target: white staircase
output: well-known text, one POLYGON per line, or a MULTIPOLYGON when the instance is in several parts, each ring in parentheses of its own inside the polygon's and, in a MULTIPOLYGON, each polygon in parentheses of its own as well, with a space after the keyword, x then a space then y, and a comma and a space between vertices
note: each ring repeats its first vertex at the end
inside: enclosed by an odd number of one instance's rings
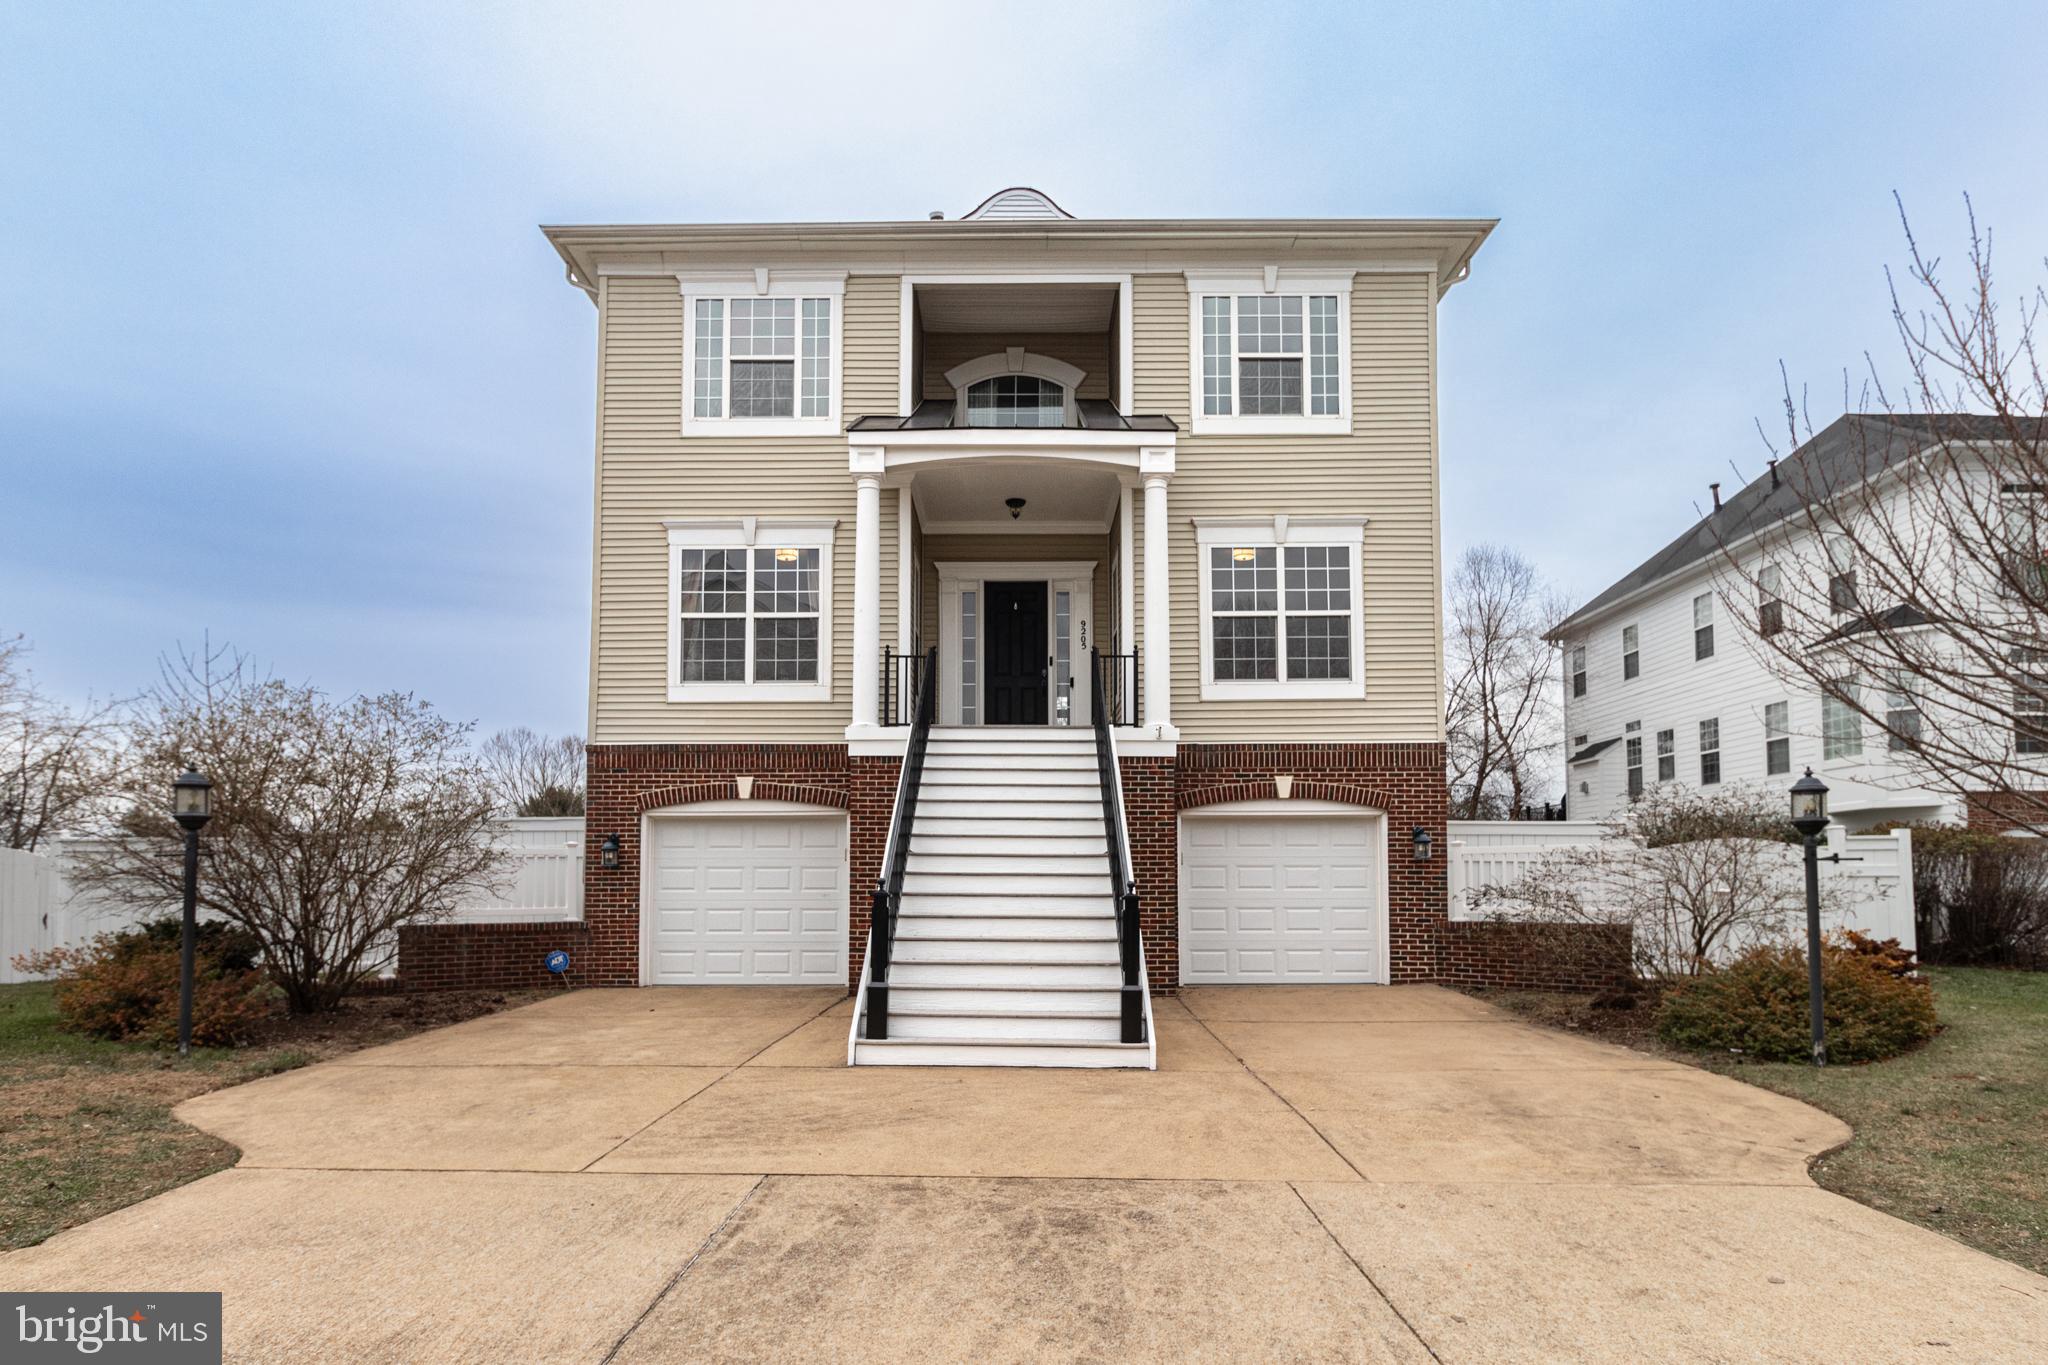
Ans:
POLYGON ((1037 727, 932 729, 916 801, 888 980, 887 1038, 864 1038, 865 989, 852 1027, 851 1060, 858 1065, 1153 1067, 1149 1000, 1145 1001, 1147 1043, 1121 1040, 1119 947, 1105 821, 1093 730, 1037 727))

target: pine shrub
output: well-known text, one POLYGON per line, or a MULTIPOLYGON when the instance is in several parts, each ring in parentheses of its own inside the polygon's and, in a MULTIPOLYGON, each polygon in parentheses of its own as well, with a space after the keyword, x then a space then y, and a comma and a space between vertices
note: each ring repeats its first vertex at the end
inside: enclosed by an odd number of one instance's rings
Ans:
MULTIPOLYGON (((1730 964, 1679 983, 1664 994, 1657 1018, 1658 1035, 1669 1044, 1695 1050, 1737 1053, 1767 1061, 1806 1061, 1811 1055, 1807 962, 1803 949, 1770 945, 1754 948, 1730 964)), ((1938 1029, 1931 985, 1909 967, 1896 943, 1832 939, 1823 947, 1822 964, 1827 1050, 1830 1062, 1853 1063, 1886 1059, 1926 1042, 1938 1029)))

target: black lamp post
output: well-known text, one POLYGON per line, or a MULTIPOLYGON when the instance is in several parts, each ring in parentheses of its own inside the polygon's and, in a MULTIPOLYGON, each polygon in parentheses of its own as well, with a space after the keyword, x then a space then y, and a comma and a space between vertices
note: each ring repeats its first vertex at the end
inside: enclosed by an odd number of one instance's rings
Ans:
POLYGON ((1809 998, 1813 1065, 1826 1066, 1819 898, 1818 841, 1829 823, 1826 785, 1815 777, 1809 767, 1790 789, 1791 824, 1803 838, 1808 938, 1809 998))
POLYGON ((173 783, 173 817, 185 833, 183 877, 183 901, 178 1029, 178 1051, 181 1056, 189 1054, 192 1022, 196 945, 196 889, 198 868, 199 832, 211 817, 211 783, 196 771, 189 769, 173 783))

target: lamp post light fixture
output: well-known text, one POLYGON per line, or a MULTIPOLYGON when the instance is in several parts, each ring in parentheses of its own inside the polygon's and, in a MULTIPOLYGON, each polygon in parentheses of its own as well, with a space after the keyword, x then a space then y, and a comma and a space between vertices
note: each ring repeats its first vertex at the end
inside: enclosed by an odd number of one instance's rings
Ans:
POLYGON ((1431 856, 1432 837, 1429 831, 1421 825, 1415 825, 1412 830, 1411 838, 1412 856, 1415 861, 1428 861, 1431 856))
POLYGON ((189 768, 173 782, 172 816, 184 832, 183 889, 178 1028, 178 1055, 189 1055, 191 1037, 196 948, 196 896, 200 830, 211 820, 211 782, 196 771, 189 768))
POLYGON ((1828 787, 1808 769, 1789 791, 1791 823, 1803 839, 1808 945, 1809 1004, 1813 1066, 1826 1066, 1819 896, 1818 843, 1830 821, 1827 811, 1828 787))

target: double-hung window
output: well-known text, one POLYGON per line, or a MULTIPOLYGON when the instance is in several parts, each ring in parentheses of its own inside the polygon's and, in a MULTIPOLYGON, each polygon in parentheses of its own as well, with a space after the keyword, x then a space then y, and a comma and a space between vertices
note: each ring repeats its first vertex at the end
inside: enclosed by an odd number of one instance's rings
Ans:
POLYGON ((1826 543, 1830 573, 1828 584, 1828 598, 1831 611, 1838 613, 1854 612, 1859 604, 1856 545, 1845 535, 1828 536, 1826 543))
POLYGON ((1822 701, 1822 758, 1826 760, 1860 757, 1862 750, 1861 716, 1858 708, 1860 693, 1858 680, 1852 676, 1832 680, 1824 689, 1822 701))
POLYGON ((671 701, 728 700, 822 700, 830 698, 830 612, 833 523, 748 519, 667 522, 670 559, 670 627, 668 695, 671 701))
POLYGON ((2015 754, 2027 756, 2048 755, 2048 650, 2037 648, 2020 648, 2014 652, 2015 670, 2011 713, 2015 754))
POLYGON ((2035 604, 2048 597, 2048 485, 2033 483, 2005 483, 2001 485, 2001 516, 2004 542, 2001 553, 2005 595, 2035 604))
POLYGON ((1766 769, 1768 775, 1787 774, 1791 771, 1789 717, 1789 701, 1766 703, 1764 710, 1766 769))
POLYGON ((1916 681, 1907 669, 1892 670, 1887 682, 1885 720, 1888 750, 1892 752, 1909 752, 1919 749, 1922 737, 1923 718, 1916 681))
POLYGON ((1256 275, 1189 272, 1191 310, 1191 399, 1195 431, 1345 432, 1350 429, 1349 329, 1350 275, 1317 275, 1274 269, 1256 275))
POLYGON ((1718 718, 1699 721, 1700 782, 1703 787, 1721 782, 1720 744, 1718 718))
POLYGON ((837 433, 839 429, 839 366, 843 277, 758 271, 741 278, 684 280, 685 322, 685 372, 684 435, 837 433))
POLYGON ((1586 649, 1583 645, 1572 646, 1569 652, 1568 666, 1570 694, 1574 699, 1587 696, 1588 684, 1586 649))
POLYGON ((1676 769, 1675 754, 1675 731, 1671 729, 1657 731, 1656 738, 1657 768, 1657 780, 1661 783, 1675 780, 1676 769))
POLYGON ((1644 791, 1643 740, 1640 731, 1640 722, 1628 722, 1625 728, 1625 763, 1627 794, 1631 800, 1639 798, 1644 791))
POLYGON ((1695 596, 1692 603, 1694 631, 1695 660, 1700 661, 1713 657, 1715 650, 1714 627, 1714 597, 1711 592, 1695 596))
POLYGON ((1278 534, 1273 521, 1197 523, 1203 570, 1203 697, 1208 698, 1255 697, 1363 697, 1361 582, 1362 519, 1296 519, 1278 534))
POLYGON ((1758 599, 1758 635, 1767 638, 1783 631, 1784 626, 1781 572, 1776 565, 1764 565, 1759 568, 1757 577, 1758 599))
POLYGON ((1634 679, 1640 675, 1639 631, 1637 625, 1628 625, 1622 629, 1622 663, 1624 680, 1634 679))

